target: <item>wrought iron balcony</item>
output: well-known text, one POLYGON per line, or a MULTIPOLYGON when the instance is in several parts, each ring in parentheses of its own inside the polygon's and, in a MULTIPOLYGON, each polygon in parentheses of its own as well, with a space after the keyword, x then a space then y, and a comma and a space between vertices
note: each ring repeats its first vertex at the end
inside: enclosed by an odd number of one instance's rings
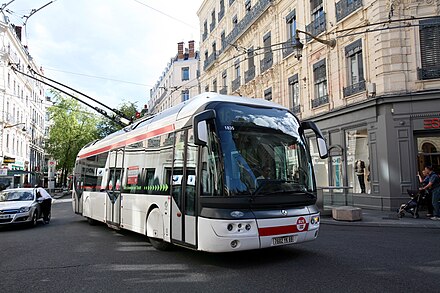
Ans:
POLYGON ((440 68, 439 66, 435 67, 431 66, 431 67, 418 68, 417 70, 418 74, 418 79, 421 80, 435 79, 440 78, 440 68))
POLYGON ((339 21, 346 17, 359 8, 362 7, 362 0, 342 0, 335 4, 336 14, 336 20, 339 21))
MULTIPOLYGON (((326 29, 326 14, 324 13, 317 18, 308 25, 306 27, 306 32, 310 33, 311 35, 316 36, 325 31, 326 29)), ((311 40, 312 39, 310 36, 306 36, 306 38, 307 42, 311 40)))
POLYGON ((271 50, 270 53, 265 53, 264 57, 260 62, 260 69, 261 73, 265 72, 268 69, 272 67, 273 63, 273 54, 271 50))
POLYGON ((292 105, 291 112, 295 114, 297 113, 300 113, 301 106, 299 105, 294 105, 293 107, 292 105))
POLYGON ((261 0, 257 2, 245 16, 234 28, 226 38, 227 44, 232 44, 254 23, 266 10, 272 3, 272 0, 261 0))
POLYGON ((232 92, 236 91, 240 86, 241 84, 241 78, 239 75, 237 78, 232 81, 232 92))
POLYGON ((250 67, 246 72, 245 70, 245 83, 247 83, 253 79, 254 79, 255 75, 255 66, 250 67))
POLYGON ((204 62, 204 69, 205 71, 209 69, 214 63, 217 58, 217 52, 213 52, 212 54, 208 56, 208 57, 204 62))
POLYGON ((343 88, 343 96, 346 97, 366 90, 366 85, 365 80, 364 80, 357 83, 343 88))
POLYGON ((292 54, 294 51, 295 50, 294 47, 295 46, 297 42, 295 38, 293 37, 292 37, 284 43, 282 45, 282 50, 283 58, 284 58, 292 54))
POLYGON ((313 101, 311 101, 312 103, 312 108, 315 108, 328 103, 328 95, 326 95, 321 97, 311 100, 313 101))
POLYGON ((219 94, 221 94, 226 95, 227 93, 227 88, 226 87, 222 87, 224 88, 220 89, 219 94))

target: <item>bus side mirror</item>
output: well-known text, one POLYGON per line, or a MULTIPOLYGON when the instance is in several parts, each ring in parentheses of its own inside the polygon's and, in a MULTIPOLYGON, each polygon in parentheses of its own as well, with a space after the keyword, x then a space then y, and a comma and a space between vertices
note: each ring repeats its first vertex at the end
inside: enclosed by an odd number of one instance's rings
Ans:
POLYGON ((318 148, 319 155, 321 159, 324 159, 328 157, 328 151, 327 146, 321 131, 315 123, 311 121, 304 121, 300 123, 303 130, 308 129, 312 130, 315 134, 318 148))
POLYGON ((194 139, 194 143, 197 145, 204 146, 207 144, 208 140, 208 128, 207 121, 214 119, 215 119, 216 115, 214 110, 210 109, 202 112, 194 116, 193 121, 194 139))

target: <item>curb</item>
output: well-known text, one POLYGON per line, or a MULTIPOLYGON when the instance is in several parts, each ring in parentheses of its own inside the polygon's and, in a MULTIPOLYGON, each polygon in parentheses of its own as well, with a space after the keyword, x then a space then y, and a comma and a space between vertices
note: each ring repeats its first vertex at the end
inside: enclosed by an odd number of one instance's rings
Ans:
POLYGON ((440 223, 438 224, 417 223, 413 224, 403 223, 398 223, 376 222, 367 222, 357 221, 353 222, 343 221, 338 221, 331 219, 322 219, 321 217, 321 225, 346 226, 371 227, 384 227, 407 228, 415 228, 436 229, 440 229, 440 223))

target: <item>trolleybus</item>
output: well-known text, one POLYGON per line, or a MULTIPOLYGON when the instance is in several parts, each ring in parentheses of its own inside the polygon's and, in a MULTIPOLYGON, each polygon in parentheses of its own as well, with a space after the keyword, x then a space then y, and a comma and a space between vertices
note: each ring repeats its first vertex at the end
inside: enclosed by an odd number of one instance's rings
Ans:
POLYGON ((171 245, 178 245, 197 250, 213 252, 224 252, 264 248, 314 240, 319 235, 320 215, 316 205, 316 188, 312 163, 305 132, 317 140, 318 151, 321 158, 327 157, 327 148, 321 132, 312 121, 300 122, 287 108, 265 100, 222 95, 214 93, 204 93, 156 115, 142 119, 107 137, 88 144, 78 153, 74 171, 73 204, 74 212, 87 218, 89 223, 102 222, 113 228, 129 230, 146 235, 155 248, 165 250, 171 245))

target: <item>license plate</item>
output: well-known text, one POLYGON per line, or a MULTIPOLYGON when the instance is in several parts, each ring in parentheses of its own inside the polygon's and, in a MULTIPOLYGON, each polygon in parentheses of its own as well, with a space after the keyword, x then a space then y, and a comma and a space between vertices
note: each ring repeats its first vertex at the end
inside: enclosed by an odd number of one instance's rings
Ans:
POLYGON ((11 215, 0 215, 0 219, 7 219, 11 218, 11 215))
POLYGON ((296 241, 297 236, 295 235, 290 235, 292 236, 287 236, 272 238, 272 244, 275 245, 279 245, 284 244, 297 242, 296 241))

